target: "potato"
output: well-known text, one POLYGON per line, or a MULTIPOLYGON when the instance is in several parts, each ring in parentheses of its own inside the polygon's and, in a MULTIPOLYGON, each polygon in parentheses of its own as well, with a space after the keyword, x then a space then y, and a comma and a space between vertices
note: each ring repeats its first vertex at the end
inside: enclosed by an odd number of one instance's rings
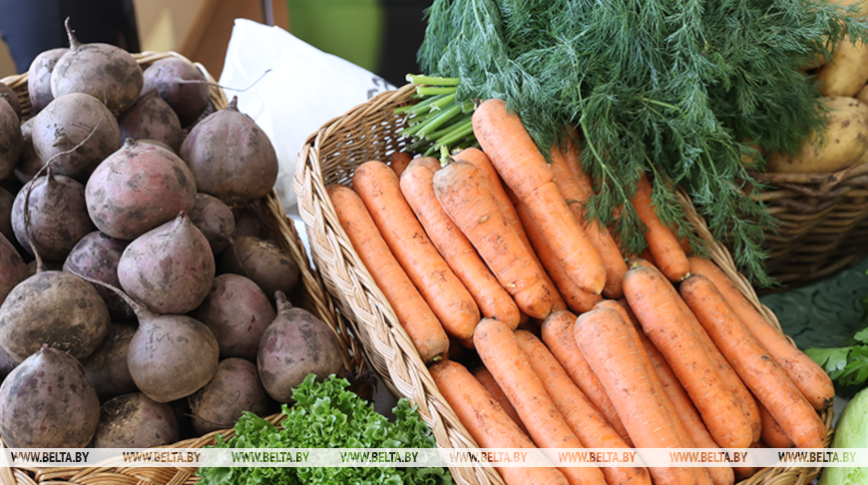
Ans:
POLYGON ((827 172, 835 172, 851 166, 859 160, 868 149, 868 105, 854 98, 844 97, 829 97, 822 100, 829 110, 825 134, 810 133, 799 154, 793 155, 782 153, 774 153, 768 157, 768 171, 773 172, 796 173, 827 172))
POLYGON ((835 49, 832 62, 825 64, 818 72, 816 77, 820 93, 824 96, 855 96, 860 89, 868 80, 868 45, 861 43, 854 45, 846 35, 835 49))

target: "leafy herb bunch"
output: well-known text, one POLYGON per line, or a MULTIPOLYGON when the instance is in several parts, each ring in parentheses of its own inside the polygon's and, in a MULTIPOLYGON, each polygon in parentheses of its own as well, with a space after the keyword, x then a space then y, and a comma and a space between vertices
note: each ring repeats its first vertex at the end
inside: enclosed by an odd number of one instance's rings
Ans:
POLYGON ((748 145, 755 142, 768 151, 797 152, 807 133, 822 126, 824 114, 819 108, 817 87, 802 68, 818 55, 830 59, 830 47, 838 44, 847 32, 853 40, 868 40, 868 23, 853 16, 855 9, 818 0, 437 0, 429 7, 426 37, 418 55, 421 67, 430 74, 460 78, 455 102, 501 97, 516 112, 543 153, 565 140, 565 127, 572 124, 583 132, 583 169, 599 182, 599 193, 588 201, 587 215, 608 225, 614 221, 617 208, 624 207, 615 225, 626 250, 638 254, 644 247, 641 222, 630 202, 642 170, 654 175, 653 197, 659 217, 698 244, 677 201, 676 185, 686 189, 717 240, 733 240, 736 262, 760 285, 771 283, 763 268, 763 229, 776 223, 746 191, 749 186, 759 186, 742 164, 742 155, 757 155, 748 145))
POLYGON ((835 348, 810 348, 805 351, 807 355, 824 368, 834 382, 838 394, 849 397, 865 387, 868 382, 868 295, 861 300, 863 311, 861 323, 865 328, 855 333, 853 337, 847 342, 847 346, 835 348))

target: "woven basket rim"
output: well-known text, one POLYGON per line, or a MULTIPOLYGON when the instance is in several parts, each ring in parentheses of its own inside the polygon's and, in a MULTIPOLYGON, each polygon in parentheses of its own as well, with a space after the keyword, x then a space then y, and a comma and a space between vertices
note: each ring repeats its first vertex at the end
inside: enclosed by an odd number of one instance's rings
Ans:
MULTIPOLYGON (((422 418, 431 429, 440 448, 477 446, 439 391, 388 303, 352 246, 338 220, 333 206, 325 190, 324 165, 335 161, 324 157, 329 144, 340 145, 341 157, 352 151, 356 140, 346 143, 352 136, 346 132, 365 134, 377 129, 373 120, 370 126, 352 127, 378 110, 391 109, 410 102, 415 89, 411 83, 394 90, 382 93, 323 124, 319 130, 308 137, 297 159, 293 188, 299 199, 299 212, 306 225, 315 262, 325 278, 337 280, 326 284, 327 291, 338 291, 335 296, 352 325, 361 335, 374 368, 391 390, 417 404, 422 418)), ((700 237, 710 241, 710 257, 729 277, 774 328, 783 333, 779 322, 773 313, 759 301, 756 293, 745 277, 739 274, 728 250, 721 244, 714 241, 703 219, 699 216, 686 193, 681 189, 678 195, 688 217, 700 237)), ((819 473, 820 467, 812 468, 771 468, 762 470, 738 485, 805 485, 819 473)), ((486 473, 481 468, 474 474, 466 473, 460 468, 453 468, 452 473, 458 483, 477 485, 503 483, 499 476, 486 473)), ((820 413, 827 431, 826 446, 831 442, 832 408, 820 413)), ((397 148, 407 140, 393 141, 397 148)), ((376 123, 388 123, 377 116, 376 123)), ((366 160, 358 159, 352 168, 366 160)))
MULTIPOLYGON (((301 302, 293 301, 294 305, 299 306, 313 313, 329 327, 338 338, 341 348, 344 369, 351 379, 366 374, 368 365, 361 347, 348 329, 345 319, 337 313, 331 295, 325 291, 320 273, 312 268, 307 253, 292 222, 288 217, 276 191, 272 190, 267 196, 254 203, 253 207, 259 210, 265 229, 299 267, 299 282, 294 293, 301 298, 301 302)), ((17 468, 0 466, 0 481, 4 485, 22 485, 47 482, 57 485, 65 483, 86 483, 90 485, 116 485, 120 483, 137 483, 143 480, 157 485, 166 484, 179 485, 187 482, 196 473, 196 468, 165 468, 153 469, 131 468, 41 468, 37 467, 17 468), (148 470, 160 470, 162 481, 155 477, 145 478, 148 470)), ((141 66, 149 65, 159 60, 171 57, 178 58, 199 69, 210 84, 210 101, 215 110, 224 109, 228 104, 227 97, 203 64, 191 61, 177 52, 146 52, 131 54, 141 66)), ((156 449, 199 448, 216 443, 216 436, 220 434, 227 438, 234 436, 234 428, 209 433, 205 435, 176 442, 156 449)), ((26 91, 28 74, 25 72, 0 79, 17 93, 22 101, 22 123, 29 116, 30 104, 26 91)), ((279 413, 264 418, 278 426, 283 415, 279 413)), ((5 446, 0 438, 0 447, 5 446)))

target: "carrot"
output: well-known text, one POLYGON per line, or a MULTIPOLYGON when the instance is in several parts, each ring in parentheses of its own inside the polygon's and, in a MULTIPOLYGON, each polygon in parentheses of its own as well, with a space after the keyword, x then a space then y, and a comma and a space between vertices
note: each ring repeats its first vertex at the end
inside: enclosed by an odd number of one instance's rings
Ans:
POLYGON ((504 181, 527 206, 531 216, 546 238, 567 273, 577 286, 593 294, 599 294, 606 285, 606 269, 597 251, 588 239, 578 222, 576 222, 554 182, 551 170, 517 115, 507 112, 505 102, 497 99, 489 99, 478 105, 472 117, 473 131, 481 146, 504 181))
POLYGON ((358 195, 350 188, 339 185, 329 185, 328 193, 335 208, 338 219, 354 248, 365 266, 393 309, 400 324, 404 328, 424 363, 428 363, 442 359, 449 350, 449 339, 437 318, 392 254, 358 195))
POLYGON ((537 265, 513 228, 508 226, 496 203, 492 198, 489 183, 472 164, 459 161, 451 164, 436 173, 433 180, 435 195, 444 210, 477 250, 479 254, 521 310, 533 317, 544 318, 551 312, 554 289, 546 283, 543 270, 537 265))
MULTIPOLYGON (((516 339, 521 350, 526 356, 558 411, 562 414, 566 422, 585 448, 612 448, 631 449, 611 427, 593 405, 570 378, 561 365, 541 341, 530 333, 520 330, 515 332, 516 339)), ((651 485, 650 475, 645 467, 600 467, 609 484, 642 484, 651 485)))
MULTIPOLYGON (((675 413, 680 419, 694 446, 698 448, 719 449, 707 429, 694 405, 663 356, 642 331, 638 322, 627 307, 626 309, 638 336, 664 392, 675 409, 675 413)), ((706 467, 715 485, 730 485, 734 483, 734 474, 731 467, 722 466, 720 467, 706 467)))
POLYGON ((769 354, 784 370, 793 382, 815 409, 820 410, 826 409, 834 403, 835 391, 831 380, 821 367, 795 346, 781 333, 772 327, 760 314, 754 306, 736 287, 730 278, 712 262, 696 257, 690 257, 690 272, 701 275, 711 280, 730 306, 750 332, 769 354))
MULTIPOLYGON (((532 439, 540 448, 582 448, 581 442, 569 427, 562 416, 555 407, 539 378, 531 367, 526 356, 521 352, 514 333, 504 324, 495 320, 483 319, 474 333, 474 343, 482 361, 497 381, 525 424, 532 439)), ((559 469, 567 478, 571 485, 582 484, 592 484, 605 485, 606 481, 598 467, 560 467, 559 469)))
MULTIPOLYGON (((684 444, 686 448, 693 448, 697 447, 694 443, 686 425, 682 420, 678 410, 665 391, 663 384, 654 369, 654 365, 644 346, 643 341, 648 339, 641 332, 641 328, 635 320, 635 316, 628 309, 627 305, 615 300, 604 300, 595 305, 594 309, 605 308, 618 312, 627 325, 626 330, 633 339, 639 354, 647 370, 659 402, 672 418, 672 423, 680 439, 684 444)), ((712 480, 709 469, 697 469, 697 481, 718 484, 712 480)))
POLYGON ((573 175, 586 194, 591 195, 596 193, 590 176, 584 173, 581 162, 581 147, 578 141, 578 131, 572 128, 568 131, 567 138, 567 149, 564 154, 567 165, 573 175))
POLYGON ((779 424, 764 406, 760 402, 759 407, 763 425, 762 434, 762 441, 770 447, 777 448, 790 448, 794 446, 793 442, 789 439, 784 431, 779 424))
MULTIPOLYGON (((429 370, 438 389, 476 443, 483 448, 536 448, 531 439, 520 430, 497 402, 473 376, 469 371, 460 364, 447 360, 432 366, 429 370)), ((497 467, 497 471, 508 485, 524 485, 528 484, 541 485, 565 485, 569 483, 561 472, 553 467, 497 467)))
POLYGON ((663 354, 699 411, 710 433, 722 448, 748 448, 752 442, 752 429, 736 398, 720 378, 700 341, 696 338, 690 325, 661 274, 649 268, 638 266, 629 270, 624 280, 624 288, 626 299, 648 337, 663 354))
POLYGON ((716 345, 748 387, 780 425, 790 440, 799 448, 823 448, 826 433, 823 422, 795 385, 777 363, 766 355, 766 351, 754 338, 732 310, 710 280, 700 275, 694 275, 682 282, 680 289, 682 296, 716 345))
POLYGON ((636 193, 632 202, 641 220, 646 225, 645 237, 650 251, 657 266, 663 274, 673 282, 679 281, 685 277, 689 271, 689 264, 686 255, 673 231, 659 220, 656 214, 651 197, 652 189, 644 173, 643 173, 638 185, 636 193))
MULTIPOLYGON (((465 161, 478 169, 481 175, 488 180, 492 198, 497 204, 508 226, 513 227, 537 266, 542 268, 542 264, 534 251, 534 248, 530 242, 517 213, 516 205, 513 199, 514 195, 509 192, 508 187, 504 187, 500 177, 495 170, 486 154, 479 149, 471 147, 461 151, 455 156, 455 160, 465 161)), ((552 312, 566 310, 568 306, 559 293, 555 291, 553 295, 552 312)), ((553 289, 556 287, 549 276, 543 270, 543 275, 548 287, 553 289)))
MULTIPOLYGON (((428 168, 433 172, 437 171, 441 168, 441 164, 439 160, 435 158, 431 157, 419 157, 412 160, 406 168, 405 171, 410 168, 418 165, 422 165, 428 168)), ((399 180, 403 176, 403 172, 402 175, 399 175, 399 180)))
MULTIPOLYGON (((627 324, 617 311, 600 307, 584 314, 577 319, 574 329, 577 345, 590 366, 606 388, 636 447, 641 448, 680 448, 684 446, 670 415, 660 402, 648 370, 642 360, 635 342, 628 332, 627 324)), ((697 475, 690 467, 654 467, 649 469, 655 483, 678 485, 695 483, 697 475)))
POLYGON ((577 313, 582 313, 590 310, 603 297, 586 292, 574 284, 560 265, 553 251, 531 218, 524 204, 520 203, 515 207, 530 242, 535 252, 553 283, 569 308, 577 313))
POLYGON ((489 371, 485 367, 481 367, 474 372, 474 376, 497 402, 501 406, 503 410, 515 423, 522 432, 527 435, 527 429, 513 406, 509 401, 506 396, 489 371))
POLYGON ((459 338, 470 338, 480 318, 479 310, 473 298, 430 241, 401 193, 398 177, 383 162, 369 161, 356 168, 353 178, 354 189, 363 201, 380 232, 397 260, 433 310, 447 332, 459 338))
MULTIPOLYGON (((689 324, 695 336, 699 341, 716 369, 718 377, 726 384, 741 407, 751 426, 753 442, 757 442, 761 437, 761 430, 762 426, 761 419, 755 398, 750 392, 729 363, 714 344, 706 331, 699 322, 694 314, 671 283, 662 278, 689 324)), ((639 259, 631 260, 631 264, 636 264, 646 266, 659 273, 658 269, 639 259)))
POLYGON ((408 166, 413 158, 409 153, 405 152, 399 152, 393 152, 390 157, 390 165, 392 169, 399 178, 403 172, 408 166))
POLYGON ((579 350, 574 337, 574 326, 577 316, 565 311, 552 313, 541 326, 541 338, 571 378, 622 439, 632 446, 632 441, 604 387, 579 350))
POLYGON ((641 259, 643 259, 656 268, 658 266, 657 265, 648 247, 646 247, 643 251, 640 256, 641 259))
MULTIPOLYGON (((410 165, 400 179, 400 189, 436 249, 470 293, 483 316, 500 320, 515 330, 519 322, 519 310, 512 298, 502 286, 479 256, 473 246, 442 208, 434 193, 433 183, 434 173, 431 166, 422 159, 416 158, 421 161, 410 165)), ((434 162, 439 166, 439 162, 432 158, 434 162)))
POLYGON ((555 182, 561 194, 567 203, 576 220, 582 227, 585 233, 600 256, 606 270, 606 282, 602 294, 608 298, 618 298, 623 295, 621 282, 627 270, 627 266, 618 247, 606 227, 593 220, 586 220, 584 205, 593 192, 589 193, 584 190, 568 168, 564 153, 557 146, 552 150, 550 167, 554 176, 555 182))

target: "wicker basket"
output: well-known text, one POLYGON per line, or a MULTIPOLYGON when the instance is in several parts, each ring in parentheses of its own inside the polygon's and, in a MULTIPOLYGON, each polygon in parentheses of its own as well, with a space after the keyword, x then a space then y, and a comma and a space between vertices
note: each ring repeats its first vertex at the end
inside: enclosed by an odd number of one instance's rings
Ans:
POLYGON ((766 204, 766 211, 780 221, 777 232, 767 231, 764 247, 770 252, 766 265, 767 271, 782 284, 792 287, 799 286, 831 274, 852 264, 868 254, 868 162, 834 173, 786 174, 782 173, 754 174, 757 180, 770 185, 771 189, 756 195, 766 204))
MULTIPOLYGON (((321 278, 311 267, 307 254, 292 223, 287 217, 277 194, 274 191, 256 204, 266 229, 273 239, 298 264, 300 271, 299 283, 290 298, 292 303, 311 312, 324 322, 335 332, 341 345, 346 377, 352 381, 366 373, 366 365, 360 345, 349 332, 345 320, 336 311, 330 295, 324 291, 321 278)), ((176 485, 193 484, 198 481, 194 468, 13 468, 0 466, 0 481, 4 485, 28 485, 48 483, 55 485, 77 484, 86 485, 134 485, 139 484, 160 485, 167 484, 176 485)), ((30 116, 30 102, 27 90, 27 74, 0 79, 18 93, 25 119, 30 116)), ((145 67, 161 59, 174 56, 196 66, 211 83, 216 82, 202 65, 193 63, 177 53, 160 53, 146 52, 133 55, 141 66, 145 67)), ((233 429, 213 432, 201 437, 178 442, 166 448, 199 448, 216 443, 214 437, 219 433, 227 437, 234 435, 233 429)), ((203 116, 227 106, 227 98, 221 88, 211 87, 211 105, 203 116)), ((276 425, 280 420, 280 413, 266 418, 276 425)))
MULTIPOLYGON (((341 226, 326 191, 326 185, 333 183, 349 184, 354 169, 364 161, 382 159, 407 144, 397 133, 402 127, 402 117, 392 114, 395 108, 413 102, 414 86, 408 85, 398 90, 384 93, 330 121, 308 139, 297 160, 294 188, 299 197, 299 211, 306 225, 314 260, 324 279, 327 290, 338 300, 341 313, 349 317, 354 332, 362 341, 371 364, 394 393, 410 399, 418 405, 421 416, 431 429, 440 448, 478 447, 440 393, 384 296, 361 261, 341 226)), ((819 473, 819 468, 768 468, 743 481, 741 485, 805 485, 819 473)), ((746 279, 738 274, 729 253, 722 245, 713 243, 713 260, 730 276, 775 328, 781 328, 773 313, 762 305, 746 279)), ((461 468, 450 469, 458 483, 475 485, 502 484, 502 480, 492 468, 461 468)), ((711 241, 711 235, 684 193, 679 198, 701 237, 711 241)), ((827 447, 831 437, 831 411, 820 414, 827 428, 827 447)))

